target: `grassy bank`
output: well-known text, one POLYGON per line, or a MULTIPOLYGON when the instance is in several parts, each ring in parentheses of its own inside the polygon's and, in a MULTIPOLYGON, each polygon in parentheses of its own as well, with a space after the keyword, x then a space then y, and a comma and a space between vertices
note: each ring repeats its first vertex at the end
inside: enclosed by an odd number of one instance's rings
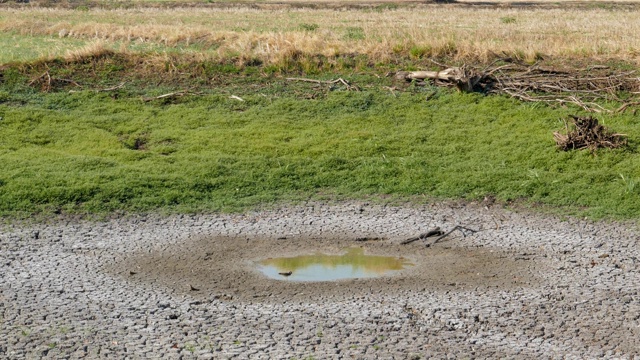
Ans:
POLYGON ((629 136, 630 148, 598 152, 595 156, 586 151, 562 152, 555 149, 552 132, 564 128, 560 119, 580 111, 570 108, 556 108, 521 102, 502 97, 465 94, 430 87, 391 92, 383 87, 389 80, 363 75, 349 78, 362 85, 364 91, 352 92, 338 86, 325 86, 285 81, 282 76, 260 74, 260 67, 228 76, 224 86, 211 86, 190 95, 142 101, 175 89, 137 86, 105 92, 84 90, 43 93, 26 85, 30 78, 7 71, 0 95, 0 212, 6 215, 40 212, 181 211, 235 211, 264 203, 301 200, 318 197, 341 198, 369 197, 481 199, 489 194, 501 201, 521 201, 562 207, 567 211, 597 217, 634 218, 640 216, 640 157, 636 151, 640 133, 635 115, 599 116, 606 125, 629 136))
MULTIPOLYGON (((236 211, 261 204, 314 198, 481 199, 487 196, 506 202, 539 203, 594 217, 636 218, 640 216, 640 160, 638 156, 638 119, 631 108, 623 114, 597 116, 604 124, 629 137, 628 148, 595 153, 556 151, 552 133, 565 127, 561 120, 571 114, 583 114, 580 109, 519 102, 505 97, 462 94, 430 86, 420 87, 399 83, 386 74, 399 70, 436 69, 435 62, 484 66, 501 57, 515 62, 587 69, 596 64, 603 74, 637 69, 640 51, 640 23, 637 6, 501 7, 403 3, 376 3, 357 7, 311 4, 300 7, 265 2, 252 7, 236 4, 228 7, 186 6, 145 7, 143 0, 121 9, 93 7, 96 3, 74 4, 67 9, 17 5, 0 7, 0 102, 0 214, 15 216, 36 213, 107 213, 113 211, 236 211), (363 91, 349 91, 345 86, 286 81, 288 76, 321 79, 347 78, 363 91)), ((619 98, 634 104, 634 90, 630 87, 619 98)), ((621 104, 607 103, 604 107, 616 110, 621 104)))

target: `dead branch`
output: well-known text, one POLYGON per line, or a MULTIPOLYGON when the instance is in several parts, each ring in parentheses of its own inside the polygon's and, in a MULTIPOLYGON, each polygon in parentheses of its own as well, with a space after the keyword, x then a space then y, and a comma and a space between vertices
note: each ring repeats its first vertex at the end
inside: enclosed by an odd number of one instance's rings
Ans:
POLYGON ((54 78, 51 79, 54 81, 69 83, 77 87, 81 87, 81 85, 74 81, 70 79, 54 78))
POLYGON ((552 103, 562 105, 573 104, 589 112, 614 112, 598 103, 614 102, 625 103, 616 111, 621 112, 630 107, 640 105, 640 78, 634 77, 635 71, 629 71, 614 73, 608 67, 595 65, 584 69, 572 70, 561 70, 544 68, 536 64, 528 66, 524 64, 511 62, 506 59, 500 59, 481 69, 472 68, 465 65, 458 67, 446 67, 440 63, 436 63, 445 69, 438 71, 405 71, 396 73, 396 79, 420 85, 425 81, 432 81, 436 86, 455 87, 462 92, 481 92, 487 94, 505 94, 522 101, 552 103), (624 100, 618 94, 625 93, 635 96, 624 100), (495 65, 501 62, 510 62, 505 65, 495 65))
POLYGON ((426 247, 429 247, 435 244, 443 239, 452 233, 457 230, 461 231, 464 237, 468 236, 467 235, 465 231, 469 232, 474 233, 478 232, 480 230, 475 230, 459 225, 458 225, 448 232, 443 234, 439 237, 434 240, 433 242, 426 244, 426 247))
POLYGON ((351 84, 347 81, 342 78, 340 78, 333 80, 325 81, 313 79, 303 78, 286 78, 287 81, 292 81, 307 82, 319 84, 325 84, 334 85, 339 83, 343 85, 350 91, 360 91, 360 89, 356 86, 351 84))
POLYGON ((422 71, 402 72, 398 72, 396 76, 397 78, 409 80, 414 80, 418 79, 421 80, 428 79, 439 80, 450 81, 454 80, 454 76, 451 75, 455 72, 454 68, 450 68, 442 71, 422 71))
POLYGON ((625 103, 621 106, 614 112, 618 113, 623 113, 627 108, 640 105, 640 101, 637 101, 633 102, 629 102, 625 103))
POLYGON ((32 80, 28 83, 28 86, 33 86, 34 84, 41 83, 41 87, 42 91, 47 92, 51 90, 51 77, 48 70, 43 73, 43 74, 32 80))
POLYGON ((394 87, 383 86, 383 88, 387 90, 395 97, 397 97, 396 93, 395 92, 397 89, 394 87))
POLYGON ((142 101, 147 102, 155 100, 158 100, 170 98, 175 98, 182 97, 188 95, 201 95, 201 93, 193 92, 191 92, 187 90, 180 90, 182 91, 178 91, 164 94, 154 97, 144 97, 143 96, 142 101))
POLYGON ((478 84, 480 84, 485 75, 480 74, 465 66, 449 68, 441 71, 423 71, 399 72, 396 74, 396 78, 410 81, 415 80, 423 80, 428 79, 435 80, 437 84, 438 81, 455 85, 460 91, 469 92, 479 91, 483 89, 477 89, 478 84))
POLYGON ((82 86, 75 81, 70 79, 60 78, 56 78, 51 76, 48 70, 41 75, 31 80, 28 84, 28 86, 40 85, 41 91, 48 92, 52 90, 54 83, 64 83, 71 84, 77 87, 81 87, 82 86))
POLYGON ((31 86, 46 76, 47 77, 50 79, 50 76, 48 71, 45 71, 43 74, 31 80, 28 84, 28 86, 31 86))
POLYGON ((441 235, 443 234, 443 231, 441 231, 440 227, 435 227, 437 228, 431 229, 427 232, 421 234, 416 237, 409 238, 401 242, 402 246, 416 241, 419 240, 425 239, 429 237, 441 235))
POLYGON ((107 92, 117 90, 123 87, 127 83, 125 82, 121 82, 120 84, 115 86, 103 89, 94 90, 98 93, 101 92, 107 92))

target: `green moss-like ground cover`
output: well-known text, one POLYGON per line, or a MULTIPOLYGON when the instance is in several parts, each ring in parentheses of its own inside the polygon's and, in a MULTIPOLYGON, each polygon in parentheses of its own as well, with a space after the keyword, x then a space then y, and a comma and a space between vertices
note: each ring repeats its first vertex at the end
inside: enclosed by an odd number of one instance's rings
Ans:
POLYGON ((199 96, 187 96, 174 101, 141 102, 140 97, 126 94, 115 99, 110 94, 85 91, 70 94, 63 92, 44 94, 0 92, 0 213, 9 214, 44 212, 176 211, 236 211, 268 202, 305 200, 323 194, 341 198, 388 195, 407 200, 415 197, 476 199, 491 195, 502 201, 521 200, 556 206, 595 217, 637 218, 640 214, 640 158, 636 150, 639 118, 631 115, 603 116, 599 119, 618 132, 629 134, 630 148, 600 151, 595 156, 586 151, 558 152, 551 132, 564 128, 560 119, 578 111, 522 103, 511 99, 440 91, 427 101, 421 92, 393 94, 384 90, 372 89, 360 92, 334 91, 319 99, 302 99, 292 95, 255 91, 242 95, 244 102, 230 98, 224 89, 199 96))

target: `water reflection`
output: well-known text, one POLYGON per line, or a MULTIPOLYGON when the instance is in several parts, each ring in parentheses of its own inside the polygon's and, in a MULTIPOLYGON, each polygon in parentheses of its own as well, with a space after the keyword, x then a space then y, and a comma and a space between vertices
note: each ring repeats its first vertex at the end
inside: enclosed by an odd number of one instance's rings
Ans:
POLYGON ((323 254, 303 255, 295 257, 271 258, 260 262, 260 270, 270 278, 295 281, 328 281, 353 278, 363 278, 378 277, 397 270, 413 265, 404 258, 400 258, 383 256, 365 255, 363 248, 349 248, 344 255, 331 255, 323 254))

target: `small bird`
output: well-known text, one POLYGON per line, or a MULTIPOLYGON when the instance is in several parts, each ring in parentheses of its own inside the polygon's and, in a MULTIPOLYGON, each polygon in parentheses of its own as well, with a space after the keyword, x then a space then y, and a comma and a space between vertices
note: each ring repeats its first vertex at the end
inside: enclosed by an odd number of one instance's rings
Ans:
POLYGON ((199 291, 200 289, 194 287, 193 285, 189 284, 190 290, 193 291, 199 291))
POLYGON ((281 272, 278 274, 286 277, 287 277, 291 275, 292 275, 292 271, 287 271, 289 272, 281 272))

